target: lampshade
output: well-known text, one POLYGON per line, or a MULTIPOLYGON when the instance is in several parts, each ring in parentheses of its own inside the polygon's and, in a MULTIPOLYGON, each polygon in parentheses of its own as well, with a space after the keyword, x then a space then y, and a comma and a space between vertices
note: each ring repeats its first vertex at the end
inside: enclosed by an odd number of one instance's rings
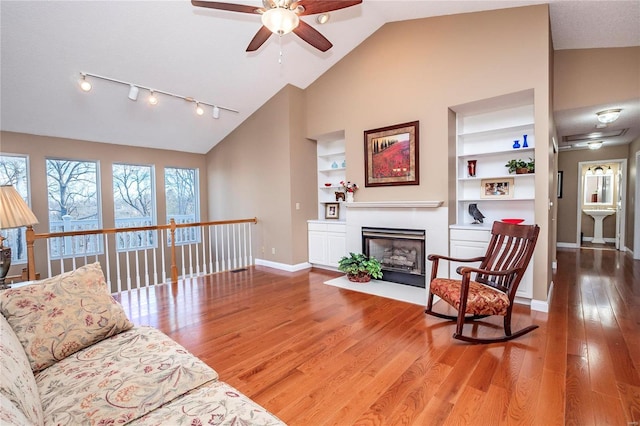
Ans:
POLYGON ((283 35, 292 32, 299 24, 299 18, 297 14, 291 10, 286 8, 278 7, 279 8, 270 9, 263 13, 261 18, 263 25, 269 29, 272 32, 279 35, 283 35))
POLYGON ((610 110, 606 110, 598 112, 596 114, 599 122, 604 123, 606 124, 611 123, 618 119, 622 110, 620 109, 608 109, 610 110))
POLYGON ((603 175, 604 173, 604 171, 602 167, 601 166, 597 166, 594 171, 595 171, 596 176, 597 175, 603 175))
POLYGON ((7 229, 33 225, 38 223, 38 220, 27 204, 13 186, 9 185, 0 186, 0 229, 7 229))

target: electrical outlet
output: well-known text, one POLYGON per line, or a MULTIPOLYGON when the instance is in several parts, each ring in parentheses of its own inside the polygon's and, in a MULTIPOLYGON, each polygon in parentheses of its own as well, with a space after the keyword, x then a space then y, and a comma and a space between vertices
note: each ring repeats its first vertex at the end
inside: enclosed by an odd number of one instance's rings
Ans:
POLYGON ((265 248, 263 245, 261 248, 261 252, 264 256, 265 252, 265 248))
POLYGON ((272 254, 276 255, 274 254, 276 254, 276 249, 274 248, 276 247, 272 248, 272 254))

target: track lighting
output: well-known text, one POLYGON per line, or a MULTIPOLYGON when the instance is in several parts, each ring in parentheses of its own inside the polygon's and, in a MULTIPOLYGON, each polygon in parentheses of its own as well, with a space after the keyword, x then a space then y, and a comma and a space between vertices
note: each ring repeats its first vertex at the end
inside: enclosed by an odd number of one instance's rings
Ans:
POLYGON ((200 101, 196 101, 193 97, 184 96, 162 90, 154 89, 145 86, 107 77, 85 72, 80 72, 80 77, 79 84, 82 90, 86 92, 90 91, 92 87, 91 83, 86 79, 89 77, 129 86, 128 98, 136 102, 140 89, 147 90, 150 94, 147 100, 151 105, 155 105, 159 102, 157 94, 161 94, 167 96, 182 99, 188 102, 196 104, 196 113, 201 116, 204 115, 204 105, 209 106, 213 108, 213 118, 218 119, 220 116, 220 111, 223 110, 236 113, 240 112, 234 109, 210 103, 200 101))
POLYGON ((90 82, 86 80, 86 74, 81 74, 81 79, 79 82, 80 86, 83 91, 87 92, 91 90, 92 86, 90 82))
POLYGON ((130 85, 130 89, 129 91, 128 98, 133 101, 136 101, 138 96, 139 90, 135 85, 130 85))
POLYGON ((156 105, 158 102, 158 100, 153 90, 150 90, 150 95, 148 99, 149 104, 154 105, 156 105))

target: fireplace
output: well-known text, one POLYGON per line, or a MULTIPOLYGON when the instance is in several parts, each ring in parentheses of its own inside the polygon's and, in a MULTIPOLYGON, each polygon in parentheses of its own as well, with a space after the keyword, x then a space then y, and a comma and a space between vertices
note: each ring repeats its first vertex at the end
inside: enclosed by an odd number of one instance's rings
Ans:
POLYGON ((425 230, 410 229, 362 227, 362 250, 365 255, 376 258, 382 264, 383 280, 408 285, 425 288, 425 244, 426 234, 425 230))

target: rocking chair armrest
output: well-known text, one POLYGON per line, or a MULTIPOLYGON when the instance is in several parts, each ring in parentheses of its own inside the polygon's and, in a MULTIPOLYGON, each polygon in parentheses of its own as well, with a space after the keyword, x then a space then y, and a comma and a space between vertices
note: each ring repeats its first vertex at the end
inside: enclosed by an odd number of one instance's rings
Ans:
POLYGON ((473 272, 479 273, 484 275, 503 276, 512 274, 518 271, 520 268, 515 268, 507 270, 502 271, 498 271, 488 270, 472 267, 464 266, 459 266, 455 271, 460 275, 469 274, 473 272))
POLYGON ((485 256, 478 257, 472 258, 456 258, 443 255, 433 254, 429 254, 427 257, 428 260, 433 261, 437 259, 440 260, 454 261, 456 262, 467 263, 481 261, 485 259, 485 256))

